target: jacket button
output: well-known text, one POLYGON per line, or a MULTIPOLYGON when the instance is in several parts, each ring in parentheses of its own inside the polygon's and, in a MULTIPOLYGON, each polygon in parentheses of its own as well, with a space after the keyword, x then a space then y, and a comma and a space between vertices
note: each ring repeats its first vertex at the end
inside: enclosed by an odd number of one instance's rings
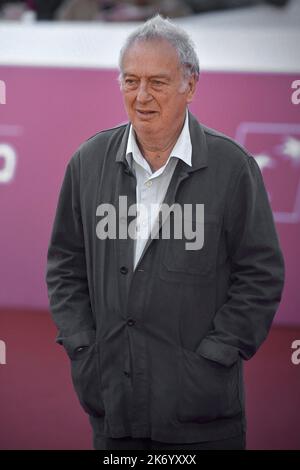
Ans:
POLYGON ((125 275, 126 274, 128 273, 128 268, 126 266, 122 266, 120 269, 120 273, 125 275))
POLYGON ((130 373, 129 372, 125 370, 124 373, 124 374, 126 377, 130 377, 130 373))
POLYGON ((135 320, 131 319, 127 319, 129 320, 127 322, 128 326, 133 326, 135 324, 135 320))

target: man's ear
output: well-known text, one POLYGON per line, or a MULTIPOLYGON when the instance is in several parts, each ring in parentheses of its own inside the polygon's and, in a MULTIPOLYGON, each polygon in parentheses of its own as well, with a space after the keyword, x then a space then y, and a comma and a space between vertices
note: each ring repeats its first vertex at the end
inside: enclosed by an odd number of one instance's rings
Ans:
POLYGON ((197 81, 195 75, 193 74, 188 78, 187 93, 187 103, 190 103, 193 99, 196 89, 196 85, 197 81))

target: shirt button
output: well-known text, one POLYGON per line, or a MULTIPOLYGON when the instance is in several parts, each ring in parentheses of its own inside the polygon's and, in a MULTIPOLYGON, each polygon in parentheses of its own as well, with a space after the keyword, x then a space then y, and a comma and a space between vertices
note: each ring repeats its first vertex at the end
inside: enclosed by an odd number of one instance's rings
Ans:
POLYGON ((128 273, 128 268, 126 266, 122 266, 120 269, 120 273, 124 275, 128 273))
POLYGON ((151 187, 152 185, 152 181, 148 181, 144 184, 148 187, 151 187))
POLYGON ((133 326, 135 324, 135 320, 134 320, 130 318, 130 320, 129 318, 127 322, 128 326, 133 326))

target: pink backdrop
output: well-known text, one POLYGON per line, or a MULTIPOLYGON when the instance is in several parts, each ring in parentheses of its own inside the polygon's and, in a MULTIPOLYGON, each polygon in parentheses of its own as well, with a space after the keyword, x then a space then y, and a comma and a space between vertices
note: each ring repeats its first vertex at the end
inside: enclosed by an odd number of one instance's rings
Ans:
MULTIPOLYGON (((44 278, 47 247, 59 190, 67 161, 81 142, 98 131, 127 121, 118 87, 116 71, 48 68, 13 67, 0 67, 0 79, 6 82, 6 105, 0 105, 0 215, 1 219, 0 244, 0 307, 47 308, 48 302, 44 278)), ((258 74, 203 72, 191 110, 202 122, 235 138, 243 144, 258 158, 268 190, 286 262, 286 282, 283 300, 276 319, 277 323, 295 325, 300 323, 298 312, 300 301, 299 276, 300 202, 300 107, 291 103, 291 83, 299 77, 286 74, 258 74)))

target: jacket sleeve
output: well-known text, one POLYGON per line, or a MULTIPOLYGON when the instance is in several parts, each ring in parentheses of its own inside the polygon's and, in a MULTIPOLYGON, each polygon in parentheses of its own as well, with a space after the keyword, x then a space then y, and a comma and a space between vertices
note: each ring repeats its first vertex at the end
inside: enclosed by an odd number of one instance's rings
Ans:
POLYGON ((267 335, 281 298, 284 280, 284 262, 276 231, 271 208, 258 164, 253 157, 248 156, 238 175, 229 191, 229 198, 225 209, 224 224, 228 253, 231 265, 231 275, 227 301, 219 309, 215 315, 212 329, 199 345, 196 351, 202 356, 227 366, 232 365, 239 356, 247 360, 253 356, 267 335))
POLYGON ((79 185, 80 177, 79 151, 72 157, 67 166, 59 196, 47 257, 46 278, 51 315, 58 329, 56 342, 63 345, 70 356, 80 346, 87 346, 95 339, 95 332, 88 287, 83 231, 80 206, 80 189, 79 185))

